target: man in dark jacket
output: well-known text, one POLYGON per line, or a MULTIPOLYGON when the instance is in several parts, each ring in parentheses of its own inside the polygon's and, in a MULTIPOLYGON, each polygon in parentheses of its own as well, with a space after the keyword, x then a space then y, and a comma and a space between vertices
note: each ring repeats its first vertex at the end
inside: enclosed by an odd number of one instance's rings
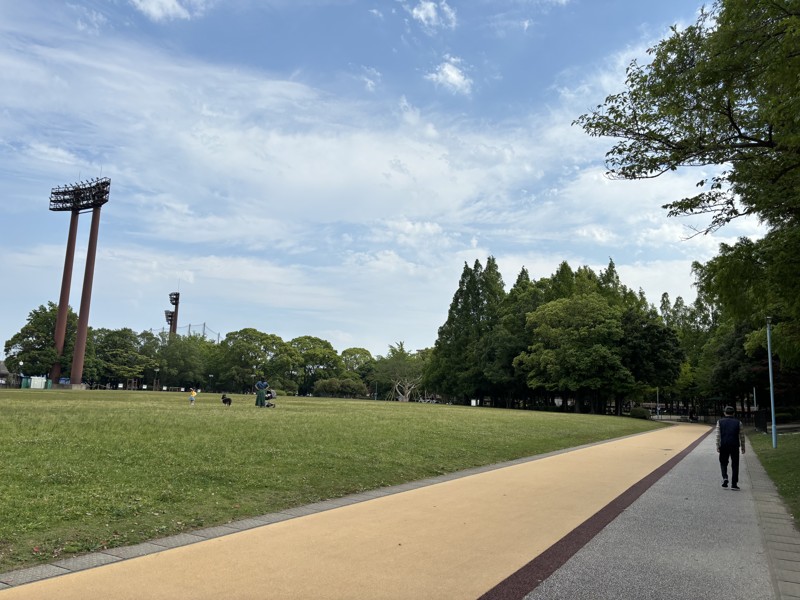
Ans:
POLYGON ((738 491, 739 459, 739 449, 743 455, 745 451, 745 443, 743 427, 740 421, 733 417, 734 409, 728 405, 724 410, 724 417, 717 422, 716 435, 716 447, 719 457, 723 481, 722 487, 728 488, 728 462, 730 458, 732 473, 731 488, 738 491))

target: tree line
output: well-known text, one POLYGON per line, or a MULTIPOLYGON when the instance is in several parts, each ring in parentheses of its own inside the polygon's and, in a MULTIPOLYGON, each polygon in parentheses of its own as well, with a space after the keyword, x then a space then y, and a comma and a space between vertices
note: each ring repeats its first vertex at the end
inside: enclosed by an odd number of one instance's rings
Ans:
MULTIPOLYGON (((291 394, 311 394, 317 389, 331 395, 365 396, 367 392, 364 368, 374 360, 369 351, 362 348, 349 348, 339 354, 329 342, 312 336, 302 336, 286 342, 276 335, 249 328, 229 333, 219 344, 200 335, 173 335, 148 331, 136 332, 129 328, 116 329, 88 328, 83 384, 101 387, 152 387, 157 383, 159 388, 191 387, 232 392, 251 392, 255 381, 265 378, 275 388, 291 394)), ((13 372, 36 375, 47 374, 56 358, 53 337, 58 306, 51 302, 30 312, 25 326, 4 345, 7 366, 13 372)), ((71 364, 78 315, 70 307, 62 364, 71 364)))
MULTIPOLYGON (((386 356, 374 356, 364 348, 347 348, 339 354, 327 340, 305 335, 285 342, 277 335, 248 328, 229 333, 218 343, 201 336, 89 328, 84 371, 85 383, 102 387, 194 387, 215 391, 250 392, 255 381, 264 378, 283 393, 468 404, 473 401, 498 407, 620 414, 633 403, 656 400, 676 410, 704 410, 722 404, 738 403, 744 411, 756 389, 761 400, 767 398, 767 354, 762 346, 753 342, 753 330, 726 317, 702 294, 689 306, 679 296, 673 303, 665 293, 658 309, 648 302, 642 291, 635 292, 622 283, 612 259, 598 274, 585 265, 574 270, 564 261, 551 276, 532 281, 525 267, 507 292, 495 258, 490 256, 485 263, 465 264, 446 319, 432 348, 409 352, 402 341, 389 346, 386 356)), ((58 306, 51 302, 32 311, 22 329, 5 344, 8 366, 32 374, 47 373, 55 357, 52 338, 58 306)), ((781 374, 778 398, 791 400, 798 373, 785 367, 781 374)), ((70 362, 78 316, 69 311, 64 363, 70 362)))

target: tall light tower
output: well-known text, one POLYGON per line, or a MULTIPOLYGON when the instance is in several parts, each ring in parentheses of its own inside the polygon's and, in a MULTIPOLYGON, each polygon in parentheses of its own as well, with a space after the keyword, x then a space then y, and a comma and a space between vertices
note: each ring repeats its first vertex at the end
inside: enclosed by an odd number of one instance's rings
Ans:
POLYGON ((175 307, 174 310, 164 310, 166 321, 170 327, 169 332, 170 336, 175 335, 177 331, 178 317, 180 297, 180 292, 174 292, 169 294, 170 303, 175 307))
POLYGON ((96 252, 101 207, 109 200, 110 178, 99 178, 94 180, 53 188, 50 195, 50 211, 71 212, 71 217, 54 338, 57 358, 51 369, 50 379, 56 383, 60 379, 62 368, 61 361, 64 349, 71 282, 79 214, 92 210, 92 217, 77 330, 70 378, 73 385, 78 386, 82 385, 82 380, 96 252))

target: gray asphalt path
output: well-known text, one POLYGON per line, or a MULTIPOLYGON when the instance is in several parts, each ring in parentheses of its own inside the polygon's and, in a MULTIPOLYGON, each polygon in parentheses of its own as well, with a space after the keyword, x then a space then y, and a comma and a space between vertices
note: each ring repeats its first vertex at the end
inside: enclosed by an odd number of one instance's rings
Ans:
POLYGON ((771 600, 778 597, 773 587, 768 555, 760 525, 747 460, 740 460, 740 491, 722 488, 714 436, 707 437, 687 456, 544 582, 526 596, 524 600, 691 600, 771 600))

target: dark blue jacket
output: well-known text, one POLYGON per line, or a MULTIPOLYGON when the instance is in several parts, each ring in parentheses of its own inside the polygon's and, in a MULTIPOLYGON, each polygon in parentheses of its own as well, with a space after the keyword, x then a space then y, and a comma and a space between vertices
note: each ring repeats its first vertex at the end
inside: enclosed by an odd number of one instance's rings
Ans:
POLYGON ((744 446, 744 434, 741 423, 738 419, 731 417, 724 417, 717 422, 717 449, 724 447, 728 449, 738 449, 744 446))

